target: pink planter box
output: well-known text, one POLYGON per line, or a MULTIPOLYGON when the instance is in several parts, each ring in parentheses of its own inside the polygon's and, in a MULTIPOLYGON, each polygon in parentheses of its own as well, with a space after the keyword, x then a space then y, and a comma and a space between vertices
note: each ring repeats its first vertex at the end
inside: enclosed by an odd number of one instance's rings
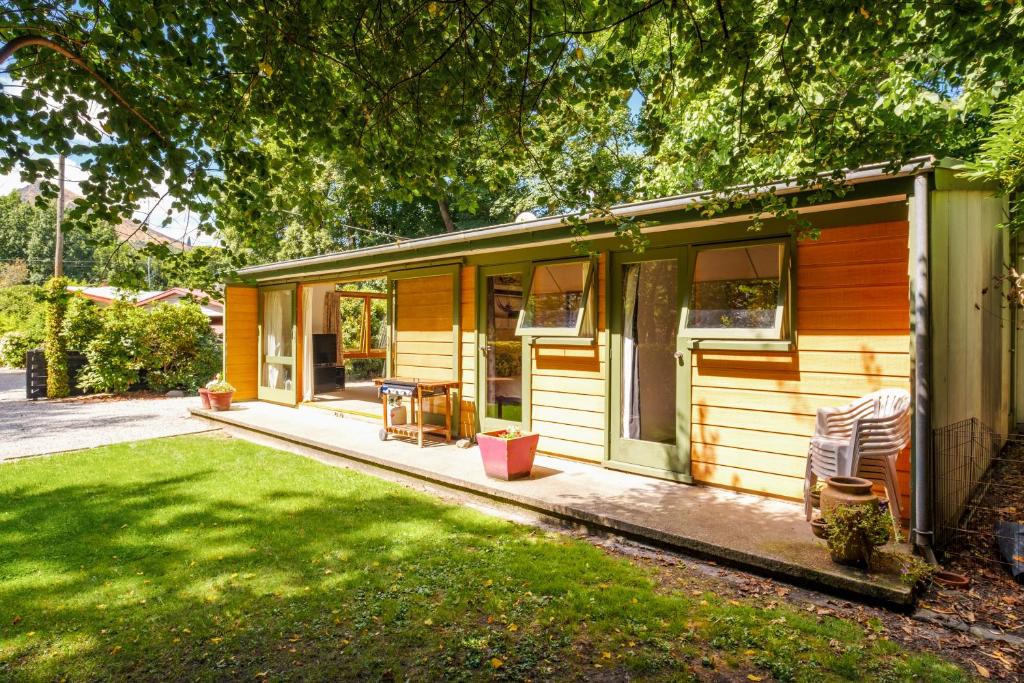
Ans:
POLYGON ((476 434, 485 472, 489 477, 506 480, 525 478, 530 476, 540 434, 526 434, 510 440, 501 437, 505 430, 476 434))

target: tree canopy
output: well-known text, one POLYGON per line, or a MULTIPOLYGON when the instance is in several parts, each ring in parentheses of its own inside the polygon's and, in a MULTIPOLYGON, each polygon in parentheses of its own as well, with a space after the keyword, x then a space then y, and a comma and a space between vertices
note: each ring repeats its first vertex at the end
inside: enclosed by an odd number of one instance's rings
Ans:
POLYGON ((895 2, 724 0, 423 0, 382 3, 350 0, 246 3, 200 0, 103 2, 0 0, 0 40, 6 73, 0 105, 0 173, 21 166, 28 181, 56 176, 48 156, 61 152, 84 158, 86 201, 72 209, 72 220, 111 220, 130 213, 140 198, 167 195, 214 230, 259 253, 288 230, 328 230, 337 244, 339 223, 360 226, 366 207, 439 202, 468 216, 506 216, 524 208, 551 211, 605 206, 618 201, 793 176, 810 185, 820 171, 927 154, 962 156, 1009 191, 1020 190, 1021 138, 993 131, 993 113, 1008 108, 1024 77, 1024 9, 1016 2, 903 0, 895 2), (89 102, 102 104, 99 116, 89 116, 89 102))

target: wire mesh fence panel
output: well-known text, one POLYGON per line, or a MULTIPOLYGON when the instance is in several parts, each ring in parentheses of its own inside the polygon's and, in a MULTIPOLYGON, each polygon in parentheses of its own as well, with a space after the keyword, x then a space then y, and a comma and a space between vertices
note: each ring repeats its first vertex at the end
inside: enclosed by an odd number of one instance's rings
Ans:
POLYGON ((1009 567, 1010 563, 997 549, 996 525, 1002 522, 1016 523, 1024 521, 1024 436, 1015 434, 1000 434, 989 429, 977 419, 972 418, 935 430, 933 435, 934 479, 933 497, 936 519, 935 546, 949 556, 958 556, 987 564, 1009 567))

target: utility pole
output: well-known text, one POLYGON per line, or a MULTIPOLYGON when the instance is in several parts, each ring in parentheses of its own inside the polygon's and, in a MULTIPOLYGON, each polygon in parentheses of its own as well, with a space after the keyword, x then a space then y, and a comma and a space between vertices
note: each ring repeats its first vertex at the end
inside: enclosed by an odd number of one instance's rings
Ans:
POLYGON ((56 221, 54 267, 54 276, 59 277, 63 276, 63 246, 62 224, 64 215, 65 193, 65 158, 62 153, 59 157, 59 193, 57 206, 56 221))

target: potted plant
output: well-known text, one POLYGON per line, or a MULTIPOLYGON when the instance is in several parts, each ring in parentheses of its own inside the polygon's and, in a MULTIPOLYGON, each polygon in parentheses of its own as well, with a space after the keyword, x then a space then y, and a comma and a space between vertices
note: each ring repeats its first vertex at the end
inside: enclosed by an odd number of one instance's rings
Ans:
POLYGON ((485 472, 489 477, 506 480, 511 480, 530 476, 540 434, 532 433, 522 433, 519 427, 511 426, 503 430, 477 434, 477 441, 481 454, 485 472))
POLYGON ((839 504, 826 511, 823 519, 825 536, 833 561, 839 564, 868 568, 875 548, 887 543, 892 535, 893 522, 890 513, 880 511, 877 505, 855 505, 839 504))
POLYGON ((201 402, 201 408, 205 410, 209 410, 211 408, 209 400, 208 391, 205 387, 200 387, 198 391, 201 402))
POLYGON ((232 399, 235 389, 231 384, 224 380, 218 376, 206 385, 207 396, 210 406, 213 410, 220 411, 230 410, 232 399))

